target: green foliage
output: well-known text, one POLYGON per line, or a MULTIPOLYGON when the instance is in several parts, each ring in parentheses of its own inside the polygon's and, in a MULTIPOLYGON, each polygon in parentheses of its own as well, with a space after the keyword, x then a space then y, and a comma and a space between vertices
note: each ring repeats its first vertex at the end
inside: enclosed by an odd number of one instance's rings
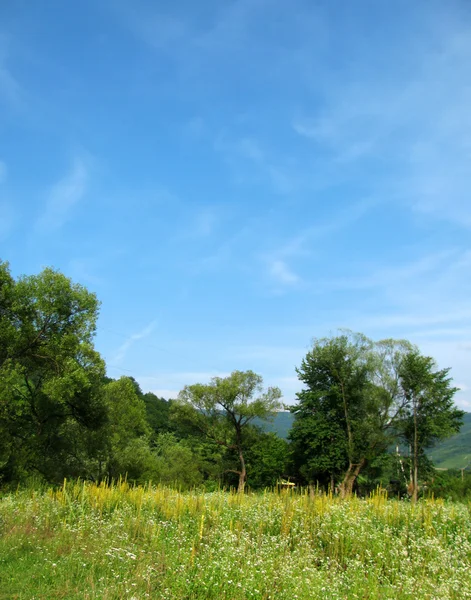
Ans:
POLYGON ((464 412, 454 407, 453 398, 458 389, 451 386, 451 378, 448 377, 449 369, 435 370, 435 364, 432 358, 421 356, 418 351, 411 351, 404 356, 399 373, 400 384, 405 400, 397 425, 399 433, 411 449, 413 466, 412 473, 413 492, 412 497, 415 502, 418 494, 419 464, 419 457, 423 456, 425 449, 434 445, 437 441, 458 432, 462 423, 464 412))
POLYGON ((173 430, 173 425, 170 420, 170 412, 171 402, 157 396, 151 392, 149 392, 142 395, 142 398, 145 404, 147 419, 147 421, 154 435, 161 433, 169 432, 173 430))
POLYGON ((270 388, 263 393, 261 377, 251 371, 242 372, 234 371, 231 375, 225 378, 214 377, 208 385, 200 383, 185 387, 179 395, 179 400, 172 405, 172 414, 176 422, 186 425, 193 434, 198 432, 216 445, 226 448, 230 454, 234 454, 238 468, 232 467, 226 470, 236 472, 239 476, 238 491, 243 491, 246 479, 245 448, 245 438, 248 427, 254 419, 270 419, 281 406, 280 400, 281 394, 279 388, 270 388))
POLYGON ((428 480, 425 494, 437 498, 443 498, 454 501, 462 501, 471 499, 471 472, 464 470, 435 470, 428 480))
POLYGON ((0 392, 1 474, 4 480, 19 480, 27 473, 37 471, 49 480, 60 479, 74 451, 72 441, 64 434, 74 425, 83 431, 100 428, 105 418, 105 411, 101 397, 101 382, 104 375, 104 364, 92 345, 99 303, 95 296, 79 285, 74 284, 63 275, 51 269, 46 269, 38 275, 13 280, 5 263, 0 263, 0 392))
POLYGON ((253 430, 253 438, 247 444, 246 458, 248 475, 247 482, 251 489, 260 489, 276 486, 280 479, 286 475, 289 456, 289 447, 287 441, 279 437, 273 433, 266 433, 262 434, 257 430, 253 430))
POLYGON ((293 456, 300 473, 310 481, 331 479, 346 471, 349 475, 353 468, 368 457, 379 433, 377 425, 377 395, 371 381, 373 366, 371 351, 372 343, 362 335, 343 334, 334 338, 315 340, 312 350, 306 355, 297 371, 299 378, 306 386, 298 395, 298 404, 292 408, 295 418, 290 438, 293 443, 293 456))
POLYGON ((422 356, 417 352, 410 352, 405 356, 401 366, 400 375, 400 384, 407 401, 404 406, 398 426, 405 442, 412 445, 414 440, 414 413, 417 420, 418 451, 422 452, 427 448, 432 447, 439 441, 459 432, 461 426, 463 422, 464 411, 457 409, 452 400, 458 389, 452 386, 449 369, 436 370, 434 360, 430 357, 422 356))
POLYGON ((371 473, 363 476, 363 489, 367 480, 384 481, 378 472, 371 480, 372 470, 378 471, 378 459, 400 438, 413 448, 414 499, 417 494, 419 466, 423 478, 427 477, 427 461, 424 452, 438 441, 458 432, 464 413, 454 406, 453 399, 456 389, 452 387, 448 369, 434 372, 433 359, 422 356, 408 341, 383 340, 375 344, 360 334, 344 333, 332 338, 317 340, 297 371, 305 387, 298 395, 298 404, 292 408, 294 419, 291 433, 293 464, 298 474, 306 481, 316 481, 325 486, 343 477, 340 489, 342 494, 349 494, 357 477, 369 465, 371 473))
POLYGON ((192 446, 176 438, 175 434, 166 432, 168 433, 162 433, 157 436, 155 445, 156 463, 154 480, 162 484, 173 486, 180 488, 187 489, 200 485, 203 481, 202 464, 201 458, 194 451, 192 446))
POLYGON ((108 419, 106 427, 102 430, 106 464, 106 476, 111 479, 126 474, 132 480, 139 480, 145 474, 141 472, 139 466, 145 465, 144 472, 149 471, 149 465, 152 457, 148 443, 148 438, 150 431, 147 421, 144 401, 139 397, 134 381, 128 377, 122 377, 118 380, 111 382, 104 386, 104 398, 108 419))

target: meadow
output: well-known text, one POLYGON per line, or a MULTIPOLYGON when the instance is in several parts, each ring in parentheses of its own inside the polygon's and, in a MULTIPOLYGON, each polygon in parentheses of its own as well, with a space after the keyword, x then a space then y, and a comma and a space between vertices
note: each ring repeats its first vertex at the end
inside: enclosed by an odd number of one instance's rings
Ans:
POLYGON ((315 598, 448 599, 471 598, 471 551, 470 504, 424 499, 413 506, 408 502, 390 499, 380 490, 367 499, 353 498, 346 501, 327 495, 288 491, 238 495, 224 490, 209 493, 201 491, 182 492, 159 486, 133 487, 124 482, 110 486, 79 482, 65 483, 61 489, 21 490, 3 495, 0 502, 0 598, 32 600, 65 599, 219 599, 310 599, 315 598))

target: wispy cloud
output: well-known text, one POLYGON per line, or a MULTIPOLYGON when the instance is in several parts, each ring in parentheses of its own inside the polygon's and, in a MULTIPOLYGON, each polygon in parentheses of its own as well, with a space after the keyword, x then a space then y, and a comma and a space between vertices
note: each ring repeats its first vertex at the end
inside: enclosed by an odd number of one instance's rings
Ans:
POLYGON ((84 196, 86 192, 89 175, 88 170, 84 162, 80 159, 76 159, 68 173, 50 189, 42 214, 37 221, 36 226, 37 230, 44 232, 48 232, 52 230, 57 229, 64 225, 71 217, 73 209, 84 196))
POLYGON ((299 276, 291 270, 289 266, 284 261, 280 260, 273 260, 269 265, 269 273, 272 279, 278 284, 285 286, 290 286, 298 284, 301 280, 299 276))
POLYGON ((299 175, 296 164, 291 164, 284 157, 276 156, 274 150, 263 147, 260 141, 254 137, 238 137, 225 131, 215 135, 214 150, 223 157, 225 161, 233 171, 235 180, 239 184, 248 185, 268 183, 272 191, 281 195, 287 195, 300 188, 305 186, 305 179, 299 175))
POLYGON ((424 276, 428 279, 429 275, 436 275, 438 269, 440 272, 444 267, 449 268, 451 259, 455 258, 458 262, 462 259, 455 249, 441 252, 427 255, 401 265, 396 264, 391 266, 384 265, 378 266, 365 275, 352 275, 337 280, 323 281, 322 284, 323 289, 354 289, 359 290, 371 288, 382 289, 391 289, 398 290, 400 286, 408 285, 411 290, 410 284, 417 283, 418 279, 424 276))
POLYGON ((288 258, 311 255, 317 244, 324 241, 327 237, 353 226, 372 209, 381 204, 381 200, 374 198, 366 198, 356 202, 352 202, 345 207, 335 211, 333 215, 323 220, 319 220, 316 224, 304 228, 290 238, 281 242, 276 249, 276 255, 284 259, 288 258))
POLYGON ((137 342, 151 335, 156 326, 157 321, 153 320, 146 327, 139 331, 129 336, 124 343, 120 345, 115 354, 112 358, 110 362, 120 363, 125 357, 130 348, 137 342))
POLYGON ((295 133, 312 141, 313 147, 322 154, 324 163, 351 163, 358 169, 372 170, 372 164, 379 175, 374 178, 376 194, 389 196, 404 206, 427 216, 451 221, 463 227, 471 228, 471 119, 469 108, 471 101, 471 28, 468 21, 456 22, 449 12, 441 23, 438 10, 437 17, 418 48, 417 40, 405 39, 401 51, 414 57, 406 69, 398 69, 396 65, 383 69, 387 76, 379 72, 358 75, 359 65, 352 61, 352 75, 331 85, 326 91, 326 104, 313 116, 299 116, 292 120, 295 133))

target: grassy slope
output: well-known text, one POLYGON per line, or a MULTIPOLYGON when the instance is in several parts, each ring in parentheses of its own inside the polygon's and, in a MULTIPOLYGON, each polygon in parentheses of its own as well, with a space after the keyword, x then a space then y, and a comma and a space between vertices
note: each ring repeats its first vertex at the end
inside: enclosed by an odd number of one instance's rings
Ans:
MULTIPOLYGON (((429 452, 429 455, 437 467, 442 468, 464 468, 469 464, 471 467, 471 413, 465 413, 464 422, 460 433, 439 444, 429 452)), ((280 437, 287 438, 290 429, 293 421, 293 415, 288 412, 279 412, 276 416, 273 422, 265 424, 263 429, 277 433, 280 437)))
POLYGON ((429 452, 429 455, 437 467, 444 468, 465 468, 471 464, 471 413, 466 413, 464 417, 464 422, 462 427, 460 433, 452 437, 440 444, 429 452))

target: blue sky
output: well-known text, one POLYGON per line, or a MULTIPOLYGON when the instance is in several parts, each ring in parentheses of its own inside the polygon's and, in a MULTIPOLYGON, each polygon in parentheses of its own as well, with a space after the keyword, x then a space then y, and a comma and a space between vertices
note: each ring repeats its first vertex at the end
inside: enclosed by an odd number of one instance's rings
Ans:
POLYGON ((294 371, 313 341, 344 326, 374 338, 409 338, 443 367, 451 367, 455 383, 461 387, 456 403, 471 411, 471 5, 467 0, 363 1, 262 0, 88 1, 83 2, 4 0, 0 5, 0 257, 9 261, 14 275, 35 273, 50 264, 97 293, 102 303, 96 342, 112 376, 133 374, 144 388, 170 398, 184 386, 238 369, 251 369, 263 375, 266 385, 279 385, 290 403, 299 387, 294 371))

